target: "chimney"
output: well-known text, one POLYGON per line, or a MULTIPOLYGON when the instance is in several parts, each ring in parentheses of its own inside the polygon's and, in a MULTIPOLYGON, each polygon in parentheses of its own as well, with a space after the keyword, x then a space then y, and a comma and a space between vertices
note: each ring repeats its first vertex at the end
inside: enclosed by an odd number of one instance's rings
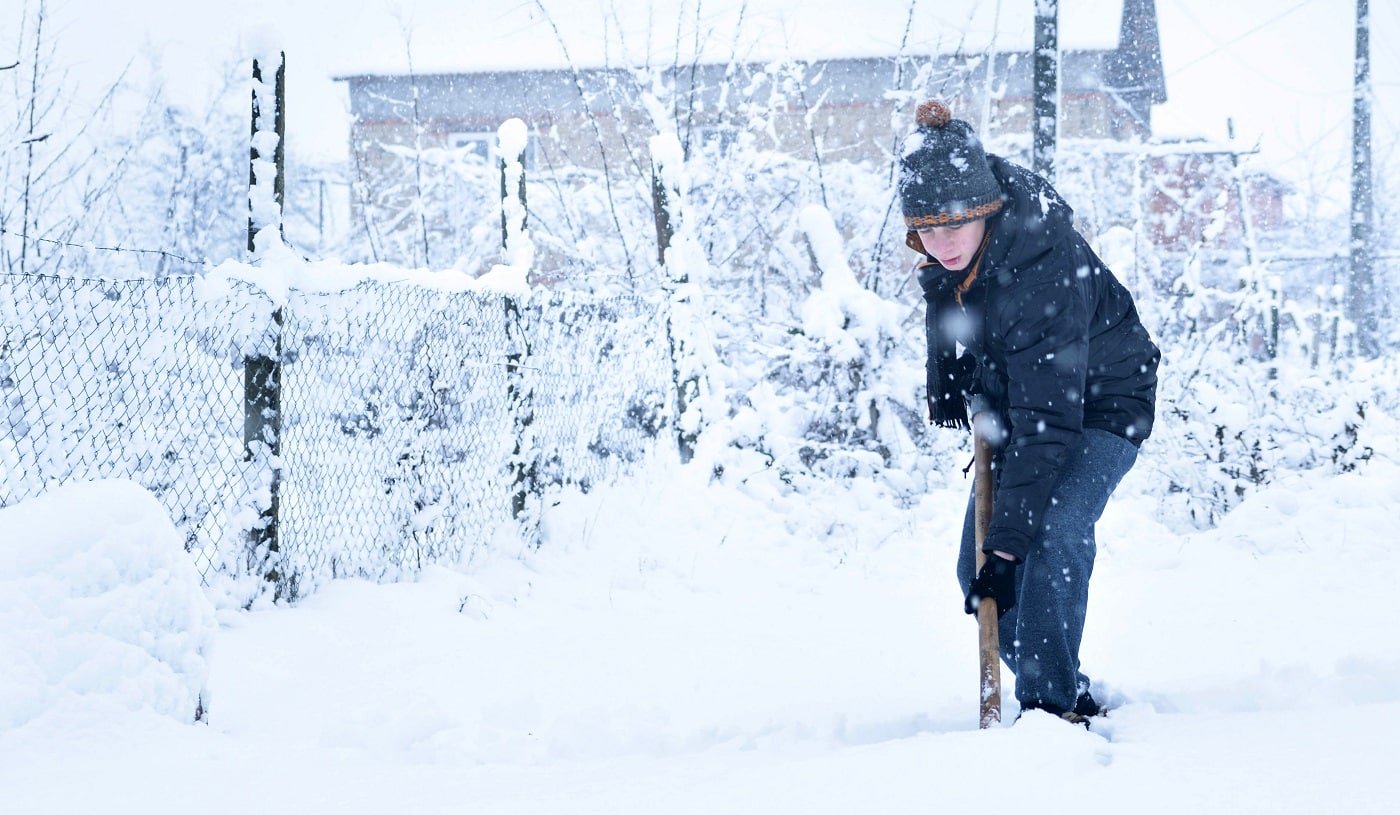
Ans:
POLYGON ((1120 106, 1111 117, 1112 137, 1126 139, 1135 136, 1146 138, 1151 135, 1151 107, 1167 101, 1167 96, 1162 65, 1158 22, 1154 0, 1123 0, 1118 47, 1106 57, 1104 73, 1105 88, 1114 95, 1120 106))

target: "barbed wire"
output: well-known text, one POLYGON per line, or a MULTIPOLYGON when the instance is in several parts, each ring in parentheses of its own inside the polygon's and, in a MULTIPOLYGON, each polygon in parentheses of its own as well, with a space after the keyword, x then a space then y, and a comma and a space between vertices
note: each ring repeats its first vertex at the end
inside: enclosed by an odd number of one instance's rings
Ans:
POLYGON ((27 241, 83 250, 89 252, 99 251, 117 253, 157 255, 193 265, 204 265, 208 263, 207 259, 191 259, 166 250, 158 249, 130 248, 118 246, 112 247, 78 243, 49 238, 34 237, 22 232, 17 232, 0 227, 0 235, 11 235, 27 241))

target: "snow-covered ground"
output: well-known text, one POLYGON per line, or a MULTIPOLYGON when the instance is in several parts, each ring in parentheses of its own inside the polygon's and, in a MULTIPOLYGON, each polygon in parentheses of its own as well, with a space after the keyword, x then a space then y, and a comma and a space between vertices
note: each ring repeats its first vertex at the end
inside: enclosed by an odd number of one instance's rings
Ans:
POLYGON ((759 474, 744 484, 712 484, 699 469, 658 463, 628 482, 568 498, 550 511, 540 551, 494 554, 462 569, 431 568, 414 584, 330 583, 298 606, 219 612, 217 631, 181 569, 158 552, 179 552, 168 521, 140 510, 148 502, 127 482, 73 485, 0 512, 0 616, 6 673, 0 673, 0 809, 6 813, 614 813, 1093 812, 1390 813, 1400 795, 1393 748, 1400 729, 1400 632, 1395 628, 1400 467, 1379 455, 1357 474, 1294 474, 1249 499, 1213 531, 1179 533, 1156 523, 1150 448, 1103 518, 1084 663, 1116 710, 1090 732, 1037 713, 987 732, 976 730, 976 635, 951 576, 966 487, 955 472, 913 508, 895 508, 863 480, 832 484, 824 494, 789 495, 759 474), (87 616, 54 598, 65 585, 87 587, 87 616), (190 722, 190 691, 208 699, 208 723, 190 722), (63 545, 60 556, 13 557, 63 545), (107 681, 72 682, 85 669, 107 681))

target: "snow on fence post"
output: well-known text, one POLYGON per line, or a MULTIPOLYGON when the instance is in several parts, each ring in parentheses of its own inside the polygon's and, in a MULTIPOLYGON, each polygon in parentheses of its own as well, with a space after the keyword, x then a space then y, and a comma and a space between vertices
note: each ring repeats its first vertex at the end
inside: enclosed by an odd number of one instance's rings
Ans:
POLYGON ((526 205, 526 181, 524 165, 528 136, 527 126, 519 118, 512 118, 502 123, 497 131, 502 207, 501 214, 502 246, 509 258, 513 234, 517 245, 528 224, 526 205))
POLYGON ((497 152, 500 157, 501 183, 501 206, 503 267, 497 266, 489 274, 497 277, 504 275, 512 280, 512 286, 519 286, 522 291, 528 292, 528 277, 535 258, 535 249, 527 228, 527 214, 525 206, 525 177, 523 164, 528 142, 528 128, 520 118, 511 118, 501 124, 497 132, 497 152))
MULTIPOLYGON (((283 310, 277 307, 272 313, 273 354, 244 357, 245 410, 244 415, 245 460, 265 464, 266 492, 260 494, 259 517, 248 533, 250 568, 261 571, 264 578, 275 586, 276 597, 288 596, 294 592, 277 565, 280 548, 278 532, 280 479, 282 339, 283 310)), ((253 60, 252 75, 248 249, 253 263, 259 263, 271 244, 282 244, 282 218, 285 183, 285 53, 278 51, 269 59, 264 47, 262 56, 253 60), (273 86, 264 81, 264 68, 276 64, 273 86), (271 117, 266 113, 271 101, 271 117)))
POLYGON ((528 361, 533 351, 526 315, 533 312, 528 303, 528 298, 511 293, 505 295, 506 331, 508 340, 507 363, 507 398, 512 417, 514 445, 508 465, 512 487, 511 508, 512 516, 532 538, 535 515, 533 511, 539 494, 538 473, 538 448, 534 438, 534 387, 529 377, 528 361))
POLYGON ((693 459, 699 432, 699 417, 693 409, 700 394, 699 364, 694 334, 697 329, 694 310, 695 286, 690 280, 688 258, 671 250, 679 230, 684 228, 683 189, 684 153, 678 138, 671 132, 651 137, 653 207, 657 232, 658 260, 666 274, 666 288, 671 302, 667 320, 667 335, 672 363, 675 392, 675 423, 680 460, 685 463, 693 459))
POLYGON ((663 181, 664 172, 662 168, 664 159, 653 146, 652 198, 655 226, 657 235, 658 263, 664 268, 666 264, 666 254, 674 235, 671 219, 670 207, 674 198, 678 197, 679 192, 671 193, 663 181))
POLYGON ((528 364, 532 352, 530 322, 537 309, 532 308, 528 277, 536 254, 526 226, 524 159, 528 138, 528 128, 522 120, 513 117, 502 123, 497 132, 497 144, 501 173, 501 210, 504 265, 492 270, 493 277, 504 283, 504 301, 508 342, 507 357, 507 396, 513 419, 514 446, 508 466, 512 487, 511 512, 527 539, 537 543, 539 493, 538 472, 538 448, 534 436, 534 386, 528 364))
POLYGON ((285 187, 285 54, 279 51, 273 59, 253 58, 252 73, 248 240, 248 253, 256 255, 258 251, 258 235, 265 227, 276 226, 278 239, 282 234, 282 217, 285 187), (274 82, 270 90, 263 76, 265 66, 275 62, 274 82), (271 100, 273 109, 270 119, 263 112, 264 102, 271 100))

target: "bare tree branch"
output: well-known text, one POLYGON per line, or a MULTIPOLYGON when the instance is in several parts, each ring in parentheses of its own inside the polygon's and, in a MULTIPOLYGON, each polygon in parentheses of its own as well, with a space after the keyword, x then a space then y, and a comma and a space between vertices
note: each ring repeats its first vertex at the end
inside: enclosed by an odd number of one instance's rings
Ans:
POLYGON ((571 56, 556 22, 541 0, 535 0, 535 4, 551 27, 571 72, 584 114, 592 128, 601 157, 604 171, 605 191, 613 221, 622 244, 629 279, 634 277, 635 264, 625 238, 626 232, 623 227, 617 208, 614 192, 614 185, 605 142, 596 117, 591 113, 586 92, 584 88, 580 71, 571 56))

